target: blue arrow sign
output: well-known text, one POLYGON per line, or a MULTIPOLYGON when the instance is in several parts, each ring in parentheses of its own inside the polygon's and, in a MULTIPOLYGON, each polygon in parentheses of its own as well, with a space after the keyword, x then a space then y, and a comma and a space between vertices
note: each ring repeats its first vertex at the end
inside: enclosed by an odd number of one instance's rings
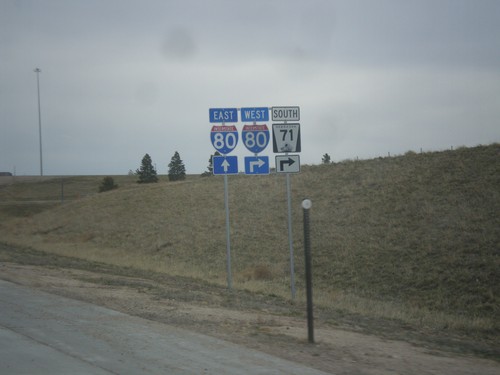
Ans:
POLYGON ((265 107, 251 107, 247 108, 241 108, 241 121, 244 122, 248 121, 251 122, 265 121, 269 121, 269 108, 265 107))
POLYGON ((255 175, 258 174, 269 174, 269 156, 251 156, 244 158, 245 164, 245 174, 255 175))
POLYGON ((213 156, 213 171, 214 175, 234 174, 238 174, 238 163, 237 156, 213 156))

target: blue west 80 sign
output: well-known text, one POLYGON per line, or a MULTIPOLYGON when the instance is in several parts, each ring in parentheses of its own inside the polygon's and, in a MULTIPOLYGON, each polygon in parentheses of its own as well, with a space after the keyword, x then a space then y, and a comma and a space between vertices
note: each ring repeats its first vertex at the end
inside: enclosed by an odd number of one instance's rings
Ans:
POLYGON ((269 121, 269 107, 245 107, 241 109, 241 122, 253 122, 253 125, 244 125, 242 132, 242 140, 246 148, 253 153, 257 154, 263 151, 268 145, 270 137, 269 130, 265 124, 261 125, 257 125, 257 122, 269 121))

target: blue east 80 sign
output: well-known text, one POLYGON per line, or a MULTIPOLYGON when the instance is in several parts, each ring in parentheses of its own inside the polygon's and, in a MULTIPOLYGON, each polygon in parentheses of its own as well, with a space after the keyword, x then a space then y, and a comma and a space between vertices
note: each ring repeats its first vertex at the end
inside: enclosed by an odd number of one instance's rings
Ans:
POLYGON ((223 155, 229 154, 236 146, 238 142, 238 132, 236 126, 233 125, 229 126, 221 125, 223 126, 213 126, 211 132, 211 140, 214 147, 219 152, 223 155))
POLYGON ((245 146, 251 152, 256 154, 262 152, 267 146, 269 142, 269 130, 265 124, 263 125, 245 125, 242 130, 242 139, 245 146))

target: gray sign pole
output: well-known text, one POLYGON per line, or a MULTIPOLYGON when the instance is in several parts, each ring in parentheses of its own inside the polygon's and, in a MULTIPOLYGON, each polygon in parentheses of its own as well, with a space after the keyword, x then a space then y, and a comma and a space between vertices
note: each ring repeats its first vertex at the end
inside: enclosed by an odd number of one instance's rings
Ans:
POLYGON ((41 116, 40 95, 39 74, 41 71, 40 67, 33 70, 36 73, 37 79, 38 105, 39 135, 39 141, 40 161, 40 175, 42 178, 43 174, 43 169, 42 148, 42 131, 41 116))
POLYGON ((287 198, 288 212, 288 233, 289 241, 290 263, 290 275, 291 295, 291 299, 295 299, 296 292, 295 288, 294 265, 294 250, 293 245, 292 222, 292 213, 291 196, 290 179, 290 175, 288 172, 286 175, 287 198))
POLYGON ((228 178, 227 174, 224 174, 224 200, 225 204, 226 224, 226 261, 227 279, 228 289, 231 290, 232 288, 231 258, 230 237, 230 229, 229 210, 228 187, 228 178))

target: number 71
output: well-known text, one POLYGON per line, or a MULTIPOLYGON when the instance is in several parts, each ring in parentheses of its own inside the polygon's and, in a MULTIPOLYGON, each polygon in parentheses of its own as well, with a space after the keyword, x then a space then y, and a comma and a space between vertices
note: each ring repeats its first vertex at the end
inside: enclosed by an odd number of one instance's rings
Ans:
POLYGON ((293 129, 280 129, 280 132, 284 134, 283 135, 282 140, 285 141, 286 139, 287 133, 290 133, 290 140, 293 141, 293 129))

